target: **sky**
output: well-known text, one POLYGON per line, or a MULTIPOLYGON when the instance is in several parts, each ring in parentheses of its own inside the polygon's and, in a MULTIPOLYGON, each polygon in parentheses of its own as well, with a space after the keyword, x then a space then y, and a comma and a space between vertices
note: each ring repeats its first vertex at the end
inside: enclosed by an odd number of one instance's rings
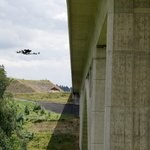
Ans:
POLYGON ((68 30, 66 0, 0 0, 0 64, 4 64, 7 75, 9 77, 24 79, 41 80, 46 79, 51 81, 55 84, 71 86, 70 64, 69 51, 69 47, 68 30), (23 55, 15 53, 22 49, 31 49, 35 52, 40 52, 40 55, 23 55))

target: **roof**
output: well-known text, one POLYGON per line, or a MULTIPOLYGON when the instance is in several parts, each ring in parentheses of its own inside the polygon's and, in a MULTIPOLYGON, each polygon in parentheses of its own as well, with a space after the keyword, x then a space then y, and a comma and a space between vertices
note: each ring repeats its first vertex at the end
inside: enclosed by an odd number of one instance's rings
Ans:
POLYGON ((53 86, 50 90, 54 90, 63 91, 62 89, 57 86, 53 86))

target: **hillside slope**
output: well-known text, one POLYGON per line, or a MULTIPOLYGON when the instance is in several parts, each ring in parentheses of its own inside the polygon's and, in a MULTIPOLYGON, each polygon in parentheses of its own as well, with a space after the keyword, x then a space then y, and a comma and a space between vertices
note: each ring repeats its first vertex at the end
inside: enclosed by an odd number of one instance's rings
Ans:
POLYGON ((55 86, 51 81, 47 80, 27 80, 17 79, 13 79, 8 88, 7 89, 8 92, 17 93, 26 93, 41 92, 49 92, 51 88, 55 86))

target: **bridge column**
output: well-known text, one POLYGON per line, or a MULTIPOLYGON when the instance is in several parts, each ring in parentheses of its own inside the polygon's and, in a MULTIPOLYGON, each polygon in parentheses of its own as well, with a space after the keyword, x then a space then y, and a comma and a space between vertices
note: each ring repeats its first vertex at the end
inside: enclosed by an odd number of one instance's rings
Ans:
POLYGON ((88 126, 87 119, 88 121, 87 117, 88 119, 87 112, 87 100, 85 88, 84 90, 83 88, 80 96, 80 134, 79 138, 80 136, 79 144, 80 150, 88 150, 88 126))
POLYGON ((105 91, 105 81, 106 61, 106 48, 98 48, 93 56, 93 58, 92 63, 86 78, 85 83, 84 89, 82 90, 80 100, 80 149, 83 150, 103 150, 104 148, 104 111, 105 91))
POLYGON ((108 26, 107 53, 106 74, 105 113, 105 135, 104 150, 150 150, 150 0, 108 0, 109 7, 108 18, 108 26))
POLYGON ((92 119, 91 124, 91 145, 90 150, 103 150, 104 142, 104 110, 105 92, 105 79, 106 61, 106 48, 97 48, 96 52, 93 57, 92 72, 92 74, 91 79, 92 77, 91 84, 91 121, 92 119))

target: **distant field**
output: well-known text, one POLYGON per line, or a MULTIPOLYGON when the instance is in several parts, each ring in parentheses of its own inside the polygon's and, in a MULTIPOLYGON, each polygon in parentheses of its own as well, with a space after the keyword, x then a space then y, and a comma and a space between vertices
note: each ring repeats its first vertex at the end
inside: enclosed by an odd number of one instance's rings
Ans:
POLYGON ((27 136, 31 135, 30 136, 30 139, 28 143, 27 150, 78 150, 78 146, 79 118, 72 115, 63 115, 56 113, 47 111, 36 103, 34 102, 28 102, 19 100, 15 100, 14 102, 17 107, 17 110, 18 118, 22 118, 23 130, 27 132, 24 133, 28 133, 27 136))
POLYGON ((65 104, 66 103, 70 103, 71 101, 70 93, 60 92, 58 93, 28 93, 14 94, 14 97, 17 98, 29 100, 40 101, 53 102, 57 103, 61 103, 65 104))

